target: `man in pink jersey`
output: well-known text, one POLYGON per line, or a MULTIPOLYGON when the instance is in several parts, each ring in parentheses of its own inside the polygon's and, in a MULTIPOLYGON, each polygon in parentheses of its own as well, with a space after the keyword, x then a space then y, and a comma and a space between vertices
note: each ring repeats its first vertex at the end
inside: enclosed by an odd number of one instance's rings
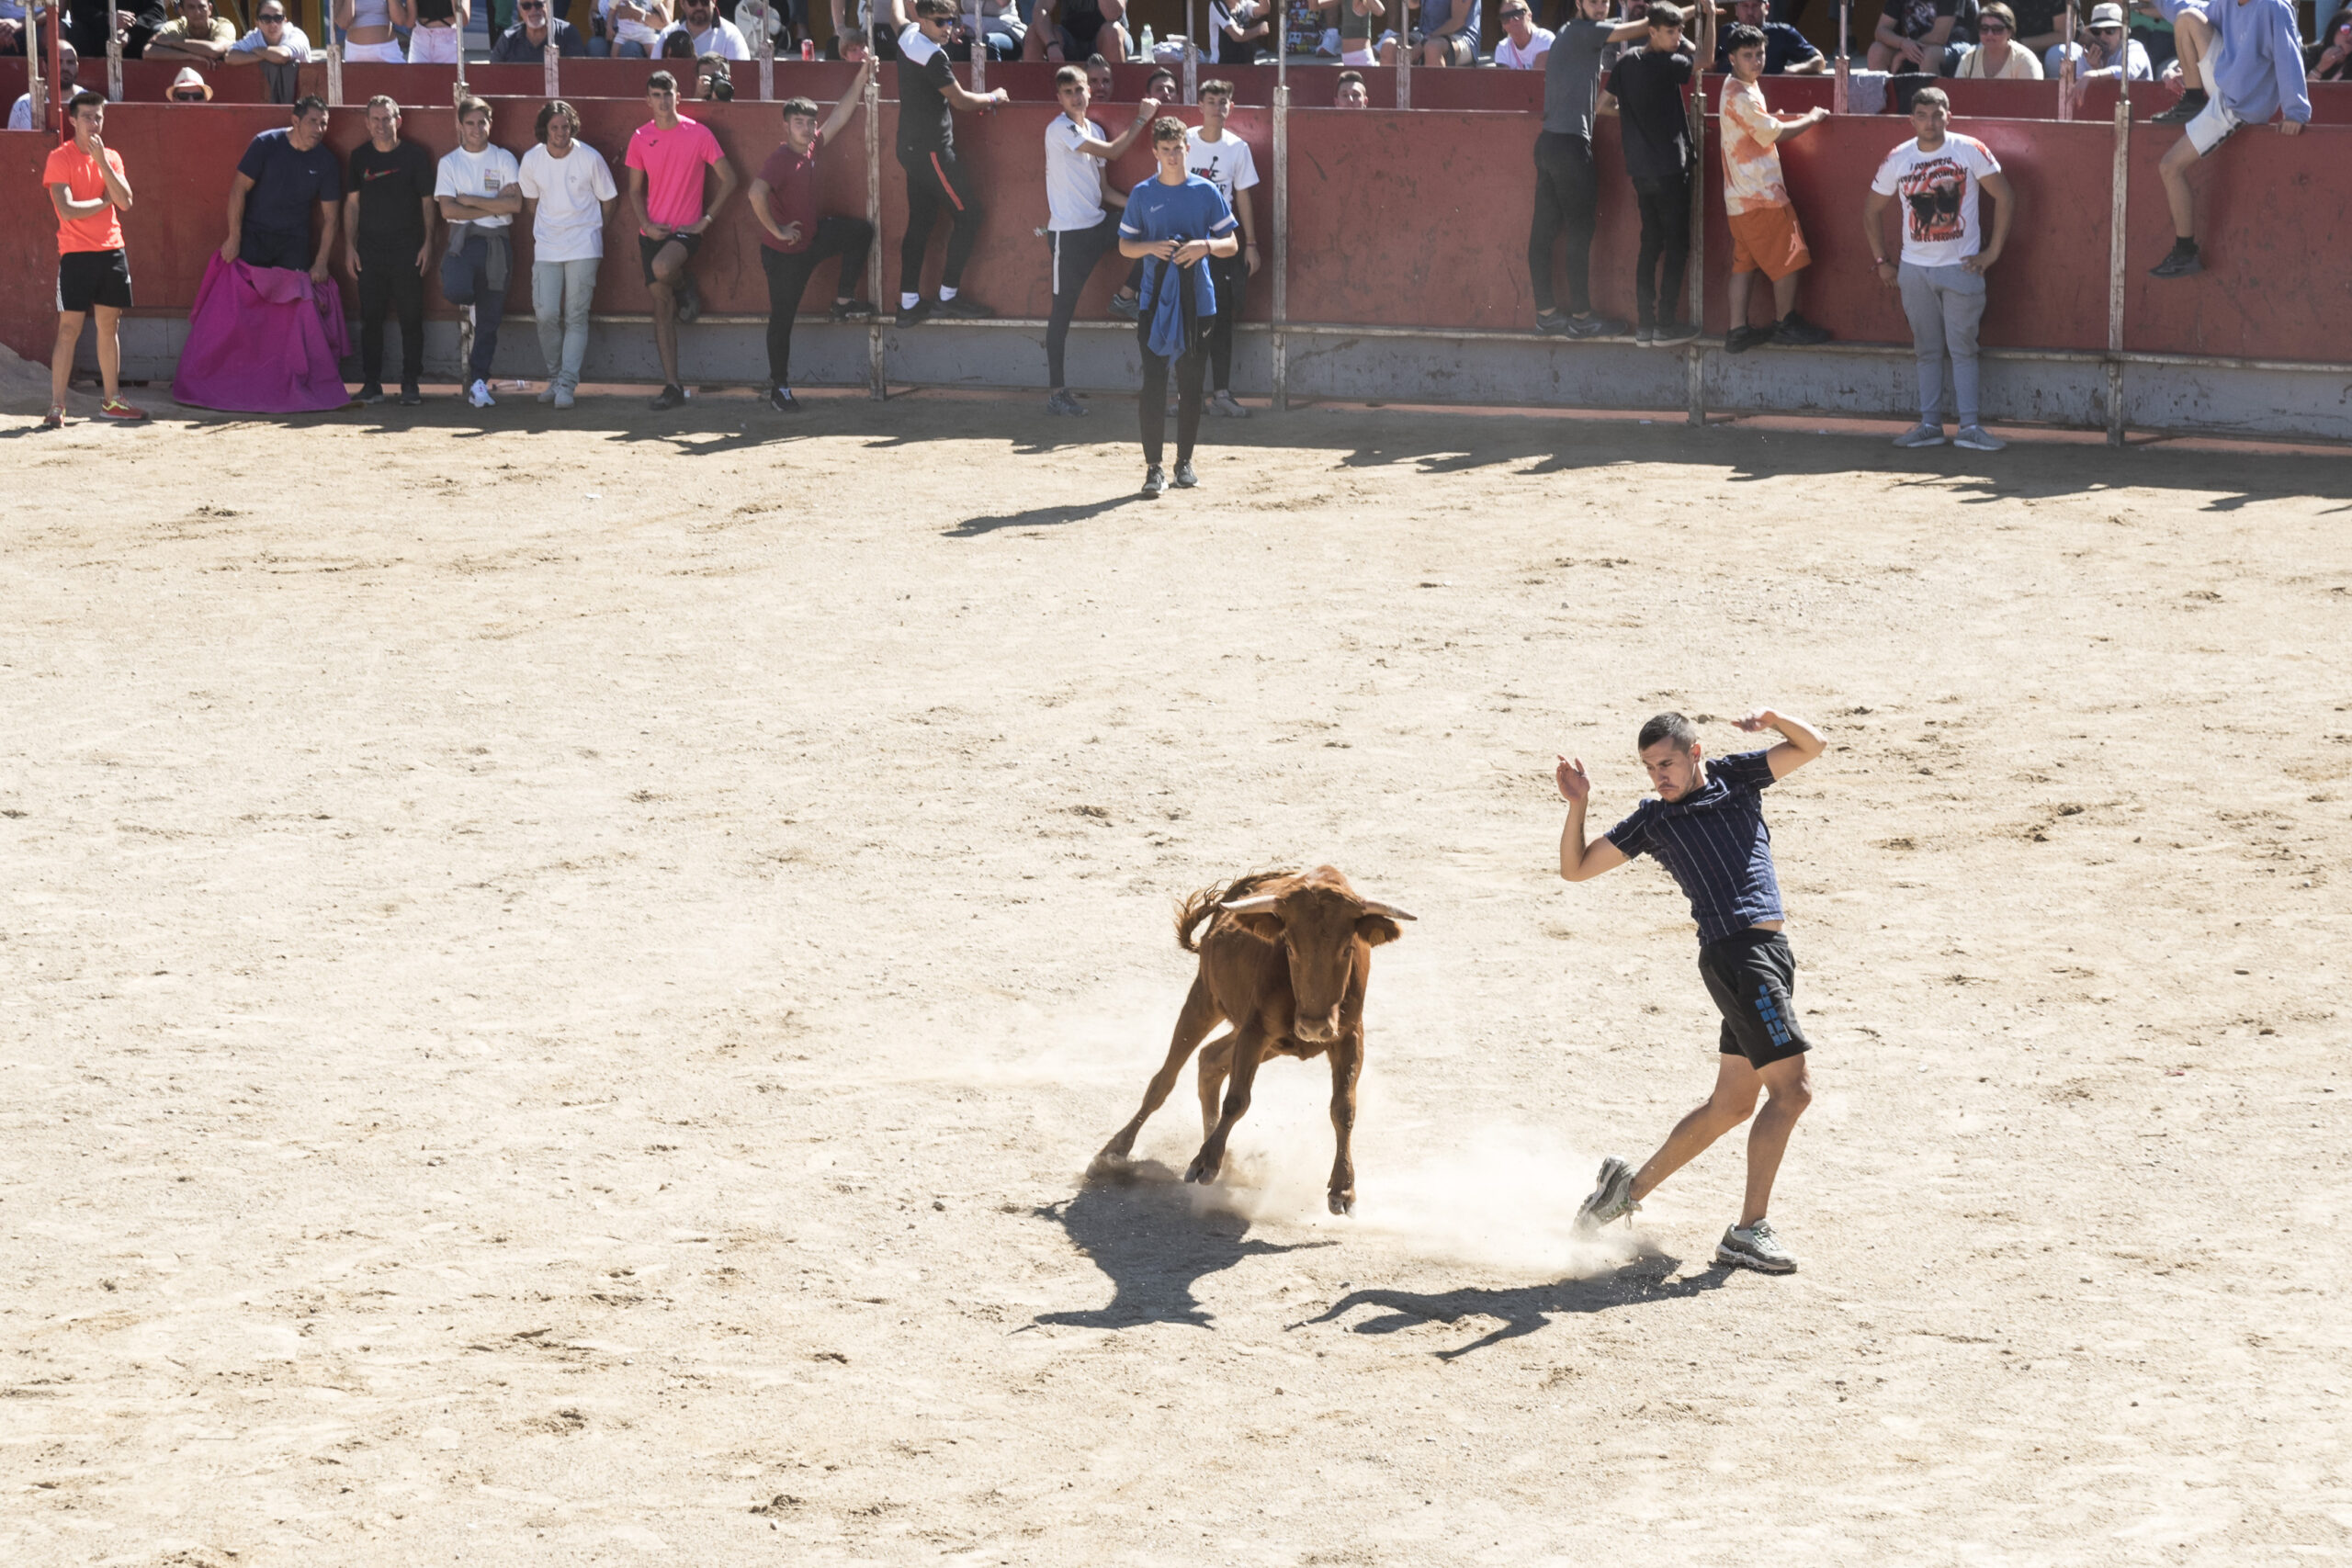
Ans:
POLYGON ((740 182, 708 127, 677 114, 678 90, 673 74, 663 70, 648 78, 647 99, 655 118, 633 133, 625 157, 631 209, 637 223, 645 279, 653 301, 656 344, 664 378, 662 390, 650 404, 656 412, 676 408, 685 398, 678 364, 677 324, 694 320, 701 309, 686 268, 713 220, 740 182), (716 175, 716 189, 706 205, 706 170, 716 175))

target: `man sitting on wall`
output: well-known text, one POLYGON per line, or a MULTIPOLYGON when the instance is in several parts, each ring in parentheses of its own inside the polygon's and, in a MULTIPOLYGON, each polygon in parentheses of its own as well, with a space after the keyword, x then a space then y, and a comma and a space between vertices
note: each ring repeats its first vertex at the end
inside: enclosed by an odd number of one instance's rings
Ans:
POLYGON ((2312 114, 2297 17, 2290 0, 2211 0, 2204 19, 2214 41, 2199 62, 2208 101, 2185 126, 2185 135, 2160 161, 2159 171, 2177 238, 2172 251, 2151 270, 2151 276, 2167 278, 2191 276, 2202 270, 2188 171, 2244 126, 2263 126, 2283 111, 2279 132, 2291 136, 2301 132, 2312 114))

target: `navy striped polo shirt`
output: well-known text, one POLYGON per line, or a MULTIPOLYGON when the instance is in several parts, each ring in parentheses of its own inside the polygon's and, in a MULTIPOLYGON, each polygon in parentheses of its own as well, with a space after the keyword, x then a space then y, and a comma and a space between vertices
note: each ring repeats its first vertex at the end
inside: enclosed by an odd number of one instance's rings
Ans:
POLYGON ((1775 782, 1763 750, 1724 757, 1706 763, 1704 786, 1678 801, 1645 798, 1605 837, 1629 859, 1650 853, 1669 871, 1689 898, 1702 946, 1731 936, 1760 921, 1784 919, 1759 793, 1775 782))

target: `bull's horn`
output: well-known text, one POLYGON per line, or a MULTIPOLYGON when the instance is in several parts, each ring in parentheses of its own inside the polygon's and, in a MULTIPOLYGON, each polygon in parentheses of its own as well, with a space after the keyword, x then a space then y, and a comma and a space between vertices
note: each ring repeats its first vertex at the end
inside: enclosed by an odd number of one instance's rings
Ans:
POLYGON ((1366 913, 1384 916, 1405 920, 1416 920, 1417 917, 1403 909, 1383 902, 1367 900, 1364 907, 1366 913))
POLYGON ((1277 902, 1276 896, 1261 895, 1220 903, 1219 908, 1224 910, 1233 912, 1248 912, 1266 910, 1273 908, 1277 902))

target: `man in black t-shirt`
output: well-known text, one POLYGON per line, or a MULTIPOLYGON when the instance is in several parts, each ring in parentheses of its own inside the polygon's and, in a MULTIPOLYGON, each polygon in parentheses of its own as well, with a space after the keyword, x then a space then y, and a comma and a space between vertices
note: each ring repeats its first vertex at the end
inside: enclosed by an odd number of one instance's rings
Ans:
POLYGON ((896 324, 909 328, 934 315, 972 321, 995 315, 989 307, 958 296, 961 276, 975 243, 984 211, 974 180, 954 154, 953 110, 982 111, 1010 101, 1002 88, 980 96, 967 91, 954 77, 945 50, 957 13, 956 0, 917 0, 914 21, 899 39, 897 65, 899 105, 896 152, 908 179, 908 221, 901 247, 901 289, 896 324), (929 238, 943 210, 952 217, 937 306, 925 305, 919 290, 929 238))
MULTIPOLYGON (((1767 0, 1736 0, 1730 8, 1735 22, 1758 29, 1766 39, 1766 54, 1763 74, 1813 75, 1827 73, 1828 60, 1796 27, 1770 16, 1767 0)), ((1729 73, 1728 47, 1720 35, 1713 70, 1718 73, 1729 73)))
POLYGON ((1713 56, 1716 15, 1713 0, 1700 0, 1696 50, 1683 40, 1683 13, 1668 0, 1651 0, 1645 16, 1649 28, 1645 44, 1621 57, 1608 78, 1607 90, 1620 107, 1623 155, 1640 206, 1641 233, 1635 284, 1635 340, 1639 346, 1673 346, 1690 342, 1699 334, 1697 324, 1681 320, 1682 287, 1689 252, 1693 152, 1683 88, 1693 80, 1696 61, 1713 56))
POLYGON ((401 402, 410 407, 421 402, 424 269, 428 265, 437 209, 434 197, 436 162, 423 145, 400 140, 401 110, 393 98, 380 94, 368 101, 366 116, 370 140, 350 154, 345 208, 345 260, 356 280, 360 311, 361 403, 381 402, 385 322, 389 310, 398 309, 402 351, 401 402))

